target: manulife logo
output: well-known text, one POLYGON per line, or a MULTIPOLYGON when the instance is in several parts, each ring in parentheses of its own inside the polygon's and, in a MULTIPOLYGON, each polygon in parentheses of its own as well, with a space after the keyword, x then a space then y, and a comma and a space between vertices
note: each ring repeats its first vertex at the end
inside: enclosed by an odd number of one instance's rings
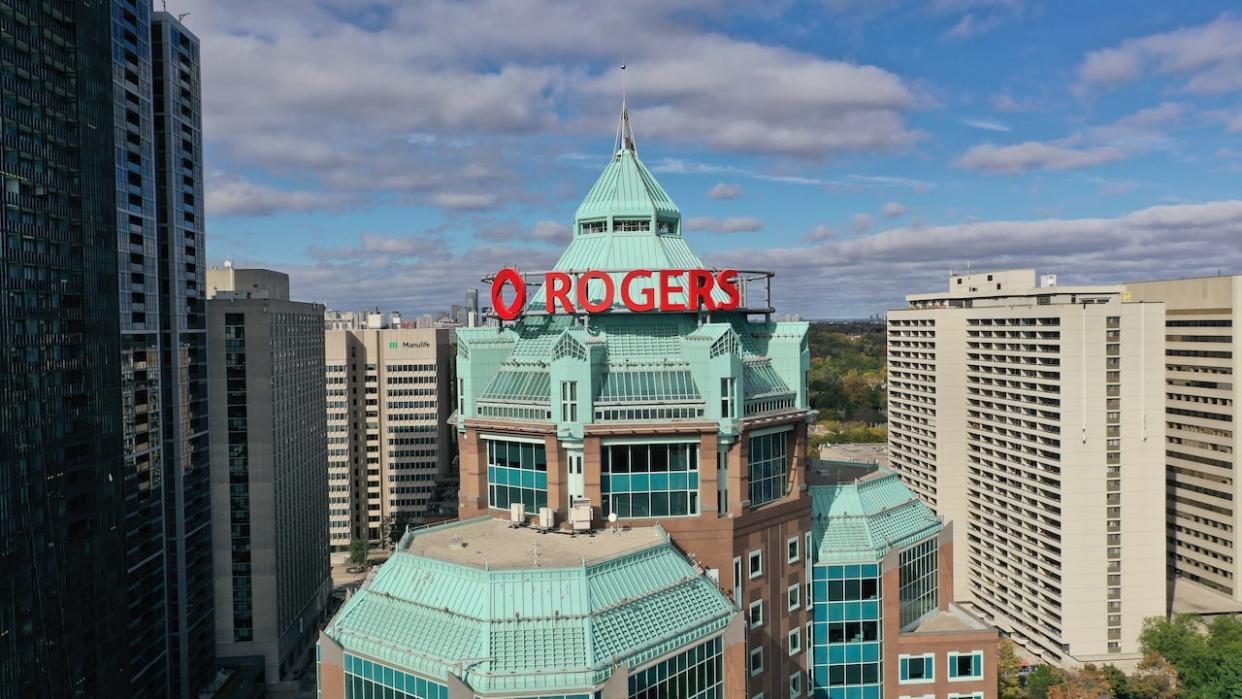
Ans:
POLYGON ((395 340, 389 342, 389 348, 392 349, 397 349, 398 347, 398 342, 395 340))

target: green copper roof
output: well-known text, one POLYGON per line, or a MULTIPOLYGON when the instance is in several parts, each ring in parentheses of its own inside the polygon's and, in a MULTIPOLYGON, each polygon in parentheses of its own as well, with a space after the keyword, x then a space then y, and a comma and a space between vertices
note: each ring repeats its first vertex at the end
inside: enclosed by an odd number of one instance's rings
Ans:
POLYGON ((813 547, 817 552, 816 563, 874 562, 883 559, 890 550, 904 548, 938 534, 944 526, 931 509, 918 500, 916 495, 905 486, 895 472, 877 468, 858 479, 818 486, 813 479, 810 489, 813 511, 813 547))
MULTIPOLYGON (((611 161, 580 205, 575 215, 576 222, 594 220, 620 218, 656 218, 677 221, 681 217, 677 207, 655 178, 633 151, 627 149, 616 152, 611 161)), ((655 234, 654 223, 648 234, 655 234)))
MULTIPOLYGON (((555 568, 525 567, 502 569, 452 562, 410 552, 410 545, 418 536, 473 527, 497 526, 491 519, 481 518, 423 530, 405 541, 368 584, 346 603, 324 632, 345 649, 439 681, 459 672, 459 660, 481 659, 467 665, 462 678, 474 691, 539 693, 590 690, 606 681, 617 663, 637 668, 671 651, 705 639, 723 630, 738 612, 716 585, 671 545, 662 529, 653 544, 594 561, 584 554, 582 565, 555 568)), ((612 544, 581 537, 576 545, 587 547, 612 544)), ((532 540, 547 536, 531 531, 532 540)))

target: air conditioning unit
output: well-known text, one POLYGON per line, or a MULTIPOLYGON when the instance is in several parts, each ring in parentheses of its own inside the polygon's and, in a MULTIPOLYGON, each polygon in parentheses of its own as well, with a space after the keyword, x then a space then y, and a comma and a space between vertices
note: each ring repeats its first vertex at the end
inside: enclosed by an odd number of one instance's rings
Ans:
POLYGON ((581 531, 591 529, 592 517, 592 507, 589 499, 583 498, 575 498, 572 503, 570 516, 571 526, 574 531, 581 531))
POLYGON ((526 512, 524 503, 514 503, 510 505, 510 521, 514 524, 521 524, 525 523, 526 512))
POLYGON ((549 530, 554 528, 555 524, 555 512, 552 508, 546 507, 542 507, 539 509, 538 520, 538 525, 540 529, 549 530))

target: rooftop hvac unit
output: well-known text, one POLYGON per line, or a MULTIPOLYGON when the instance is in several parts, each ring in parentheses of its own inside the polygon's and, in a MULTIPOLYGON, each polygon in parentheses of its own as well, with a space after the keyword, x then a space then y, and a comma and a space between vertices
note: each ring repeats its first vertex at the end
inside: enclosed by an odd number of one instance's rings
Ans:
POLYGON ((538 516, 539 528, 547 530, 553 529, 555 525, 555 514, 553 509, 548 507, 540 507, 538 516))
POLYGON ((592 507, 589 500, 585 498, 575 498, 572 503, 570 518, 573 531, 582 531, 591 529, 592 515, 592 507))
POLYGON ((522 503, 514 503, 510 505, 510 521, 515 524, 520 524, 524 523, 526 514, 525 509, 525 505, 522 503))

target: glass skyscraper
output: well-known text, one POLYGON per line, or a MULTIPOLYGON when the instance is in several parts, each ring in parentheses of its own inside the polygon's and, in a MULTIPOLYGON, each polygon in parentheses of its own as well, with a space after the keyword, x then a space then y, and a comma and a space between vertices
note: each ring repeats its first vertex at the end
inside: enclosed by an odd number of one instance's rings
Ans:
POLYGON ((118 258, 109 5, 97 3, 40 3, 0 0, 0 176, 4 183, 5 209, 0 221, 0 405, 0 635, 0 697, 126 696, 125 483, 121 396, 122 325, 118 321, 118 258))

